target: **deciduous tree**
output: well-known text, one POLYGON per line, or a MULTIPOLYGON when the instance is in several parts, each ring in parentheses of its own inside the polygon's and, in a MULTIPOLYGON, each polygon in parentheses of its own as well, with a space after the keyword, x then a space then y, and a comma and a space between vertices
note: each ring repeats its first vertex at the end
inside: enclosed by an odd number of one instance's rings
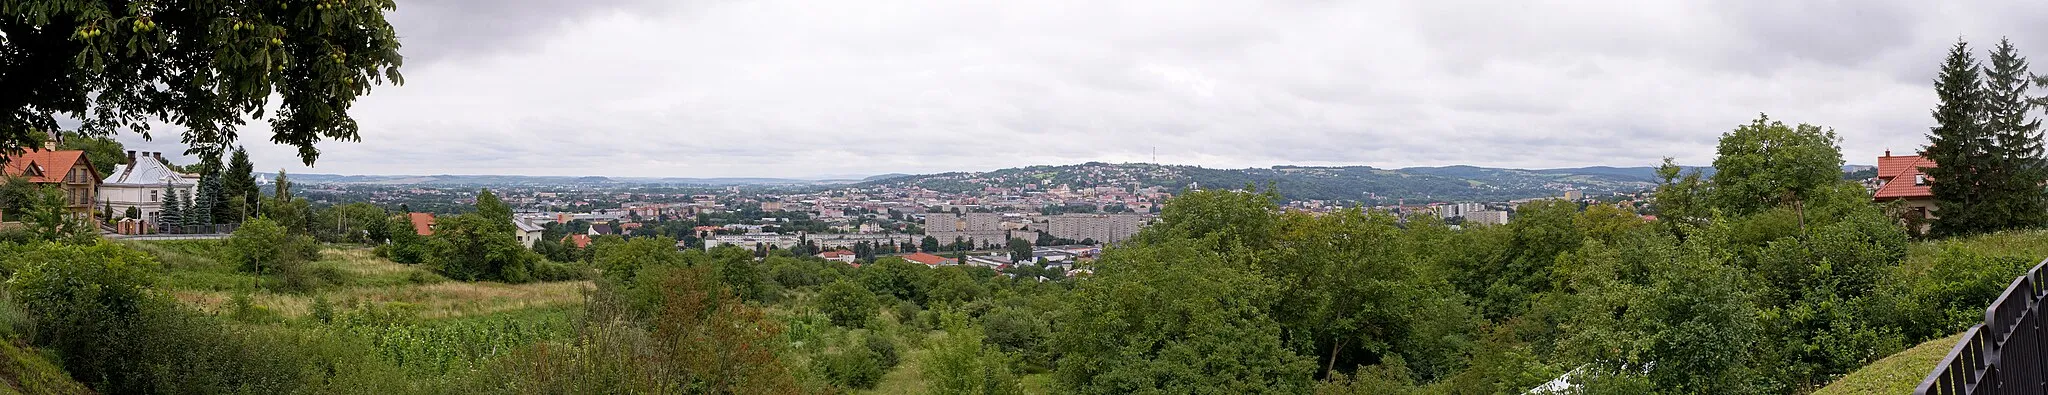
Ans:
POLYGON ((242 0, 208 3, 145 1, 62 0, 0 3, 0 34, 8 44, 0 47, 0 91, 11 92, 0 96, 0 153, 15 153, 33 143, 43 131, 60 129, 60 119, 80 120, 79 131, 88 136, 106 136, 123 127, 148 135, 152 123, 168 123, 184 129, 182 140, 193 153, 220 154, 237 139, 237 129, 249 119, 270 118, 271 141, 296 147, 300 158, 310 165, 319 156, 315 143, 325 139, 357 141, 357 124, 347 113, 356 98, 385 81, 400 83, 397 33, 384 18, 397 5, 391 0, 307 3, 242 0))

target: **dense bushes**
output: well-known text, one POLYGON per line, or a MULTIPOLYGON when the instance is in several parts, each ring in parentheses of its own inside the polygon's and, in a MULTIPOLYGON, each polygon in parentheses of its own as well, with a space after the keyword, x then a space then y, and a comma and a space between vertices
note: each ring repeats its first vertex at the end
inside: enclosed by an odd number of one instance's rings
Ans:
POLYGON ((845 327, 862 327, 877 314, 879 302, 871 292, 849 281, 841 280, 824 287, 818 295, 819 310, 826 314, 834 325, 845 327))
POLYGON ((149 256, 111 244, 90 245, 42 245, 22 254, 4 258, 9 266, 21 268, 10 289, 29 314, 34 328, 28 337, 31 343, 55 352, 70 375, 104 393, 284 393, 298 391, 321 393, 377 393, 391 386, 377 384, 378 362, 344 337, 324 336, 277 329, 240 327, 189 311, 150 288, 156 280, 149 256))
POLYGON ((746 305, 731 291, 720 283, 708 267, 665 267, 640 273, 636 280, 647 285, 636 288, 653 292, 634 297, 606 279, 590 300, 578 340, 568 345, 540 344, 516 352, 478 373, 480 387, 494 393, 656 393, 697 392, 759 394, 781 394, 801 392, 792 370, 779 358, 783 345, 775 342, 782 329, 758 309, 746 305), (637 297, 653 297, 655 303, 637 304, 628 300, 637 297))
POLYGON ((279 224, 267 219, 255 219, 245 223, 221 245, 228 261, 241 271, 261 275, 275 275, 282 279, 285 288, 295 291, 307 291, 325 284, 337 283, 342 274, 331 267, 312 266, 307 263, 319 258, 318 246, 310 237, 289 235, 279 224))
MULTIPOLYGON (((835 385, 848 388, 865 389, 872 389, 892 365, 888 365, 881 355, 867 344, 850 344, 840 347, 838 352, 823 356, 823 370, 826 377, 835 385)), ((893 346, 886 346, 885 350, 893 354, 894 350, 893 346)))

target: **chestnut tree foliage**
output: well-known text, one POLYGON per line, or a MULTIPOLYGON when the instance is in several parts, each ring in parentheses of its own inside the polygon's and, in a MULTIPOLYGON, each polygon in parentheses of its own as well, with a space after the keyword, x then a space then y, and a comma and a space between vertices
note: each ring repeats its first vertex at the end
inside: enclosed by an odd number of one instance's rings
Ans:
POLYGON ((357 123, 347 113, 354 101, 379 83, 401 83, 398 35, 384 17, 397 6, 393 0, 218 0, 184 1, 144 0, 13 0, 0 3, 0 91, 9 92, 0 96, 0 153, 13 153, 37 143, 47 131, 60 129, 60 120, 79 121, 78 131, 87 136, 106 136, 124 128, 148 135, 153 123, 168 123, 185 129, 181 142, 191 147, 189 153, 218 156, 236 141, 237 130, 248 119, 269 119, 272 142, 298 147, 299 157, 310 165, 320 154, 315 144, 323 140, 357 141, 357 123))

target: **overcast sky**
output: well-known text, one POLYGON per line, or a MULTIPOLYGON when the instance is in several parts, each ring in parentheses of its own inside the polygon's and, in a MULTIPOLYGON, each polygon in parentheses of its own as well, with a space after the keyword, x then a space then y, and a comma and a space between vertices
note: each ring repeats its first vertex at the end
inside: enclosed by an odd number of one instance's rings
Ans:
MULTIPOLYGON (((710 177, 746 176, 803 177, 980 170, 1039 164, 1153 161, 1219 167, 1261 167, 1281 164, 1398 167, 1462 164, 1526 168, 1653 165, 1668 155, 1688 164, 1708 164, 1718 135, 1765 112, 1777 119, 1830 126, 1840 133, 1847 162, 1867 165, 1886 148, 1905 153, 1923 146, 1934 99, 1930 81, 1947 47, 1960 37, 1983 49, 2008 36, 2048 74, 2048 2, 1876 0, 1814 1, 1231 1, 962 1, 403 0, 390 18, 402 39, 407 85, 376 87, 352 112, 362 125, 361 143, 326 143, 316 168, 298 166, 289 147, 269 145, 261 121, 243 132, 260 169, 343 174, 503 174, 710 177)), ((146 144, 130 134, 129 145, 163 149, 174 137, 146 144)))

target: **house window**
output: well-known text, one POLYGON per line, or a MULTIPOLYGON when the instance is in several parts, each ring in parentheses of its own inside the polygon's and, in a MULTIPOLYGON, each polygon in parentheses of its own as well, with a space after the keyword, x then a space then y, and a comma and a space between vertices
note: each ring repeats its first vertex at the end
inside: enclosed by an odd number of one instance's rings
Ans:
POLYGON ((1916 174, 1914 177, 1914 185, 1919 186, 1923 186, 1927 184, 1926 177, 1924 174, 1916 174))
POLYGON ((158 202, 159 198, 159 192, 153 190, 149 192, 149 202, 158 202))

